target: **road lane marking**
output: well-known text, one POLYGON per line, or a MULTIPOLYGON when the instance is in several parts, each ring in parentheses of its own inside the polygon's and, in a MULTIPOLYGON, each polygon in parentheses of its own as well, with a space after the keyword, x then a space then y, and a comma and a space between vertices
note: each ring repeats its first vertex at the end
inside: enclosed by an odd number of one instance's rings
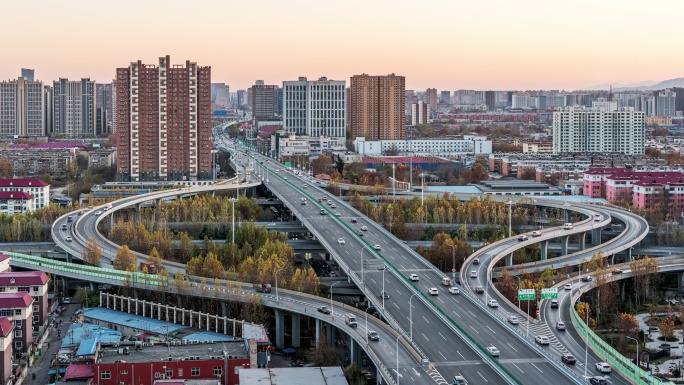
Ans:
POLYGON ((514 363, 513 365, 522 373, 523 373, 525 372, 521 369, 514 363))
POLYGON ((429 325, 429 321, 424 317, 426 316, 420 316, 426 321, 429 325))
POLYGON ((508 346, 515 351, 518 352, 517 349, 516 349, 509 343, 507 343, 508 346))
POLYGON ((478 334, 480 333, 471 325, 470 327, 478 334))
POLYGON ((496 332, 487 325, 486 326, 492 333, 496 334, 496 332))
POLYGON ((460 318, 462 317, 455 311, 452 311, 454 314, 460 318))
POLYGON ((533 367, 537 369, 540 373, 543 373, 543 371, 537 367, 537 366, 532 363, 530 363, 533 367))
POLYGON ((466 360, 466 358, 460 353, 461 352, 457 350, 457 353, 464 359, 462 360, 466 360))
POLYGON ((446 342, 447 340, 439 331, 438 333, 446 342))
POLYGON ((488 381, 478 370, 477 374, 478 373, 482 379, 486 382, 488 382, 488 381))
POLYGON ((447 359, 440 351, 439 354, 445 359, 443 360, 447 360, 447 359))
POLYGON ((424 338, 429 342, 429 340, 425 335, 425 334, 421 332, 421 336, 422 334, 424 338))

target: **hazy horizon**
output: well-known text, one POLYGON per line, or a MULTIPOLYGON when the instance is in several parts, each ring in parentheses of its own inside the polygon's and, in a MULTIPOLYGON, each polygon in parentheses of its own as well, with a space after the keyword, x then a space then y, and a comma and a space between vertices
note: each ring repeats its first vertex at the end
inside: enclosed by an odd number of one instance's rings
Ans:
POLYGON ((576 0, 559 3, 534 0, 515 2, 500 0, 473 2, 436 1, 419 5, 415 2, 380 0, 331 3, 297 0, 282 2, 271 0, 237 4, 225 1, 200 0, 191 4, 175 0, 102 3, 74 0, 67 3, 54 0, 39 0, 29 8, 17 2, 3 4, 4 22, 0 27, 6 53, 0 67, 0 80, 16 79, 22 68, 35 68, 36 79, 48 82, 64 77, 74 79, 89 77, 98 82, 107 82, 114 78, 115 69, 140 59, 147 64, 157 64, 159 56, 170 55, 172 64, 183 64, 187 59, 212 68, 212 82, 228 83, 232 90, 245 89, 259 79, 271 85, 305 76, 313 80, 321 76, 348 81, 353 74, 395 74, 406 76, 406 89, 424 90, 429 87, 452 91, 460 89, 496 90, 557 89, 572 90, 607 84, 625 84, 667 80, 684 76, 684 51, 676 49, 677 23, 662 21, 663 12, 676 14, 684 5, 674 0, 662 0, 650 8, 635 0, 605 1, 576 0))

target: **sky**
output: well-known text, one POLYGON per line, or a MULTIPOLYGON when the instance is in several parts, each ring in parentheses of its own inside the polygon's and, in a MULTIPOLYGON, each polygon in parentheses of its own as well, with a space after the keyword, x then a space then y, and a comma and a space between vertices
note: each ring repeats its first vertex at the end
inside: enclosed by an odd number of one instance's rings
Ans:
POLYGON ((212 68, 212 81, 230 84, 231 90, 246 89, 259 78, 269 84, 277 84, 303 76, 313 79, 323 76, 348 81, 350 76, 363 73, 377 75, 393 73, 406 76, 406 89, 424 90, 429 87, 445 90, 581 89, 601 84, 626 84, 684 77, 684 51, 682 47, 680 21, 667 15, 680 15, 684 9, 682 0, 553 0, 412 0, 355 0, 333 1, 309 0, 258 0, 244 1, 222 0, 127 0, 105 1, 79 0, 4 0, 2 4, 0 81, 18 78, 22 67, 35 69, 37 79, 48 83, 62 77, 73 79, 88 77, 102 83, 112 80, 116 69, 137 60, 156 65, 160 56, 170 55, 172 64, 184 64, 187 59, 212 68))

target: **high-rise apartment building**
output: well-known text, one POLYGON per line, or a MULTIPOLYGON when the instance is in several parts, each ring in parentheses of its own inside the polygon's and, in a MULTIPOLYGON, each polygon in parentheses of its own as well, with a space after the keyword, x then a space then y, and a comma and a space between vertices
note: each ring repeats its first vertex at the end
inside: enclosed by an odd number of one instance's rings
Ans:
POLYGON ((0 82, 0 137, 15 136, 42 136, 46 135, 45 126, 46 106, 45 101, 45 91, 42 82, 29 80, 23 77, 17 78, 19 79, 0 82))
POLYGON ((654 93, 656 98, 656 116, 672 117, 676 116, 676 93, 669 89, 665 89, 667 90, 657 91, 654 93))
POLYGON ((411 123, 414 127, 419 124, 427 124, 429 120, 430 114, 430 108, 428 103, 422 102, 412 103, 411 118, 411 123))
POLYGON ((492 111, 496 109, 496 92, 494 91, 485 91, 484 93, 485 103, 486 107, 487 105, 487 110, 492 111))
POLYGON ((112 122, 113 98, 113 83, 97 83, 95 87, 96 91, 96 97, 95 97, 97 116, 95 134, 97 136, 108 134, 112 132, 112 122))
POLYGON ((118 141, 117 152, 117 170, 121 181, 161 180, 174 181, 212 179, 211 130, 211 67, 202 67, 193 62, 186 61, 186 65, 171 65, 170 56, 160 57, 158 66, 144 64, 140 61, 132 62, 128 68, 118 68, 116 81, 117 121, 116 133, 118 141))
POLYGON ((437 89, 433 88, 428 88, 426 91, 425 97, 425 101, 430 107, 431 111, 436 111, 436 106, 438 102, 437 93, 437 89))
POLYGON ((230 99, 230 87, 224 83, 211 83, 211 101, 213 105, 218 106, 228 106, 230 99))
POLYGON ((266 85, 263 80, 257 80, 254 85, 250 88, 251 92, 251 97, 252 117, 257 120, 262 120, 273 119, 276 114, 276 106, 278 85, 266 85))
POLYGON ((247 91, 245 90, 238 90, 236 96, 236 100, 237 108, 241 107, 248 104, 247 97, 247 91))
POLYGON ((577 107, 567 107, 562 110, 553 113, 553 153, 622 153, 628 155, 640 155, 644 153, 644 112, 634 112, 634 108, 628 107, 619 109, 612 107, 593 107, 589 108, 577 107))
POLYGON ((441 91, 440 94, 440 103, 448 104, 452 104, 451 93, 450 91, 441 91))
POLYGON ((324 76, 315 81, 308 81, 306 77, 301 77, 296 81, 283 81, 283 128, 290 133, 303 134, 310 136, 319 136, 346 137, 346 81, 329 80, 324 76))
POLYGON ((30 81, 34 81, 34 69, 21 68, 21 77, 22 77, 30 81))
POLYGON ((86 135, 94 135, 96 131, 96 122, 95 83, 88 78, 81 79, 80 81, 71 81, 62 78, 58 81, 54 81, 53 86, 53 112, 53 132, 57 135, 61 134, 70 137, 80 137, 86 135))
POLYGON ((349 104, 351 120, 351 139, 353 140, 358 137, 364 137, 368 140, 379 140, 402 139, 406 138, 406 110, 405 77, 392 74, 385 76, 374 76, 364 74, 351 76, 350 89, 351 100, 349 104))

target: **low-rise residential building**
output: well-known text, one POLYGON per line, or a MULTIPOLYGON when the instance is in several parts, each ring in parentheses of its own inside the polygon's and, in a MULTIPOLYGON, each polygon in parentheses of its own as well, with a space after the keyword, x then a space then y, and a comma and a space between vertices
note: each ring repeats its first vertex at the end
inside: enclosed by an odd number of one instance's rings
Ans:
POLYGON ((523 142, 522 147, 523 153, 553 153, 553 142, 523 142))
POLYGON ((14 326, 13 354, 16 359, 20 358, 22 354, 28 350, 32 341, 32 331, 31 324, 33 313, 33 308, 32 306, 33 300, 31 296, 28 292, 0 292, 0 317, 7 317, 14 326))
POLYGON ((14 191, 0 191, 0 213, 10 215, 29 212, 30 211, 35 211, 35 199, 29 194, 24 192, 14 191))
POLYGON ((12 374, 12 349, 13 342, 14 326, 8 317, 2 316, 0 319, 0 383, 9 385, 12 374))
POLYGON ((55 175, 64 174, 68 171, 69 165, 76 160, 76 154, 67 149, 47 149, 43 150, 29 149, 0 149, 0 158, 6 158, 12 163, 15 175, 19 176, 42 175, 47 173, 55 175))
POLYGON ((116 148, 102 148, 94 150, 88 153, 88 168, 97 167, 103 167, 101 166, 110 167, 116 165, 116 148))
POLYGON ((33 301, 32 310, 33 314, 31 324, 33 328, 33 332, 38 333, 47 324, 49 316, 48 293, 48 278, 45 272, 39 271, 24 271, 22 272, 16 271, 14 272, 8 272, 0 273, 0 292, 5 293, 18 293, 25 292, 29 293, 33 301))
POLYGON ((43 208, 49 205, 50 191, 50 187, 48 183, 36 178, 15 178, 13 179, 0 179, 0 192, 21 192, 29 194, 34 202, 32 203, 33 207, 28 210, 35 210, 43 208))
POLYGON ((322 154, 331 153, 334 151, 344 151, 344 143, 340 143, 340 139, 336 137, 321 136, 317 137, 289 135, 284 137, 281 132, 276 138, 272 138, 270 142, 272 151, 279 156, 295 156, 299 155, 308 156, 317 156, 322 154))
POLYGON ((354 147, 356 152, 365 156, 400 155, 404 155, 435 156, 452 158, 457 157, 488 154, 492 153, 492 143, 484 136, 464 135, 462 139, 426 139, 366 141, 364 137, 357 137, 354 141, 354 147))

